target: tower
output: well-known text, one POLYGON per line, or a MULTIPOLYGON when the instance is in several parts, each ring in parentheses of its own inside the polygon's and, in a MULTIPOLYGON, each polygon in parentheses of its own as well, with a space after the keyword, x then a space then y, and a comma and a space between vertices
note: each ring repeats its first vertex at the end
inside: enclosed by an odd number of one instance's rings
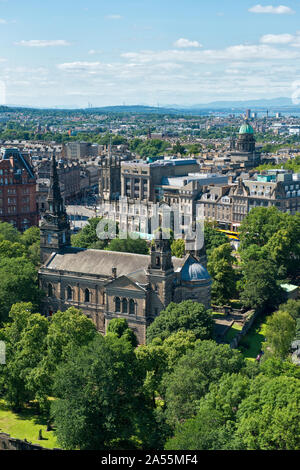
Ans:
POLYGON ((155 316, 172 301, 173 292, 174 270, 172 259, 172 255, 169 240, 163 238, 162 228, 160 228, 156 236, 154 243, 151 248, 150 263, 147 271, 149 284, 153 293, 151 305, 152 309, 152 316, 155 316))
POLYGON ((60 190, 55 156, 54 154, 51 161, 50 178, 50 184, 48 196, 47 198, 48 208, 44 215, 40 225, 40 233, 41 261, 43 264, 53 252, 59 252, 70 246, 70 226, 67 214, 64 205, 60 190))
POLYGON ((241 126, 238 137, 236 145, 236 149, 240 152, 250 153, 254 153, 255 151, 255 142, 254 131, 252 127, 248 122, 246 119, 245 123, 241 126))
POLYGON ((111 149, 111 143, 109 146, 109 153, 101 163, 99 175, 99 197, 101 201, 107 202, 118 199, 121 192, 121 165, 119 156, 112 156, 111 149))

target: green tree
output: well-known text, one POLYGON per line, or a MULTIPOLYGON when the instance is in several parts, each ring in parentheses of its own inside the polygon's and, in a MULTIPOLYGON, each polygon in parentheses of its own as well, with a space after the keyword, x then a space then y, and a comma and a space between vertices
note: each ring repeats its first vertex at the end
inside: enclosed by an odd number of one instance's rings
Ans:
POLYGON ((267 208, 259 207, 252 209, 242 222, 241 226, 239 227, 241 246, 241 250, 243 250, 251 245, 255 244, 261 247, 267 244, 271 238, 280 228, 284 228, 287 221, 291 216, 288 214, 280 212, 276 207, 272 206, 267 208))
POLYGON ((175 155, 180 154, 180 155, 184 155, 185 153, 185 147, 181 145, 180 141, 177 141, 175 145, 173 146, 172 151, 175 155))
POLYGON ((286 359, 283 360, 275 356, 269 356, 263 360, 260 364, 260 371, 265 375, 271 378, 281 376, 292 377, 300 379, 300 367, 286 359))
POLYGON ((82 248, 90 248, 99 242, 105 242, 103 247, 107 245, 107 240, 99 240, 97 233, 97 227, 99 223, 103 218, 94 217, 88 220, 88 222, 78 234, 72 235, 71 240, 72 246, 82 248))
POLYGON ((206 249, 208 256, 208 258, 210 254, 213 249, 218 247, 226 243, 228 243, 228 239, 226 235, 224 233, 217 230, 217 224, 214 222, 209 222, 205 221, 204 228, 204 236, 206 249))
POLYGON ((218 305, 225 305, 235 296, 236 276, 233 266, 235 260, 232 254, 232 249, 229 243, 226 243, 218 247, 213 250, 210 256, 208 264, 208 270, 213 279, 212 294, 213 301, 218 305))
POLYGON ((126 319, 118 318, 114 318, 109 322, 107 330, 107 334, 113 334, 117 336, 118 338, 123 337, 125 338, 132 344, 133 348, 137 347, 138 343, 137 339, 135 334, 131 328, 129 328, 128 323, 126 319))
POLYGON ((296 320, 287 312, 280 310, 267 319, 265 332, 266 342, 264 345, 264 349, 265 353, 270 354, 282 359, 286 358, 289 352, 292 340, 294 339, 296 331, 296 320))
POLYGON ((22 243, 28 248, 34 244, 38 242, 39 244, 40 240, 40 231, 39 227, 33 226, 26 230, 25 230, 21 236, 21 243, 22 243))
POLYGON ((220 450, 239 449, 243 448, 242 443, 236 439, 234 422, 238 408, 243 399, 247 397, 248 392, 251 380, 246 376, 241 374, 225 374, 219 382, 212 383, 209 391, 204 397, 200 399, 196 416, 184 422, 177 425, 174 437, 167 442, 165 448, 168 450, 220 450))
POLYGON ((172 256, 174 256, 178 258, 184 258, 185 254, 185 243, 183 239, 177 239, 173 241, 171 245, 172 256))
POLYGON ((236 450, 240 448, 234 442, 234 428, 232 424, 224 425, 219 411, 208 409, 203 409, 193 418, 189 419, 185 422, 177 427, 174 437, 168 440, 165 445, 165 450, 236 450))
POLYGON ((179 304, 171 302, 165 310, 161 311, 154 321, 149 327, 147 331, 147 342, 148 344, 152 342, 154 338, 160 338, 163 340, 170 336, 170 335, 179 331, 192 331, 197 339, 208 339, 212 336, 214 324, 213 320, 210 314, 206 309, 203 304, 190 300, 179 303, 179 304))
POLYGON ((85 450, 122 449, 135 448, 137 438, 144 439, 144 433, 153 434, 150 427, 145 427, 145 422, 141 422, 145 416, 149 416, 149 408, 143 392, 143 383, 144 375, 141 370, 132 347, 126 339, 122 337, 109 336, 105 338, 99 335, 90 345, 73 351, 66 362, 60 366, 57 372, 55 382, 55 395, 59 398, 52 404, 52 412, 54 416, 58 441, 64 449, 78 449, 85 450))
POLYGON ((164 341, 160 338, 155 338, 149 345, 142 345, 136 349, 136 354, 144 369, 146 371, 145 388, 154 403, 156 393, 161 391, 161 383, 164 375, 172 372, 175 365, 182 356, 186 354, 187 351, 194 348, 196 341, 195 334, 191 331, 179 331, 167 337, 164 341))
POLYGON ((165 382, 165 401, 167 421, 174 426, 174 425, 192 417, 196 414, 198 400, 207 393, 211 384, 218 382, 224 373, 238 373, 245 365, 244 359, 239 351, 231 349, 228 345, 218 345, 213 341, 200 341, 195 344, 194 349, 187 351, 187 354, 181 358, 175 366, 173 372, 164 378, 165 382))
POLYGON ((4 240, 0 242, 0 257, 3 258, 20 258, 24 256, 25 256, 26 252, 25 246, 18 242, 11 242, 7 240, 4 240))
POLYGON ((9 311, 14 303, 31 301, 37 309, 42 294, 38 288, 37 275, 37 271, 31 262, 23 257, 21 258, 0 258, 0 322, 6 321, 9 311))
POLYGON ((2 374, 0 374, 0 387, 1 393, 9 405, 18 410, 31 400, 37 399, 37 391, 32 382, 32 370, 37 367, 45 354, 46 346, 46 338, 48 330, 48 320, 39 314, 33 314, 33 306, 30 302, 13 305, 9 317, 12 323, 8 323, 4 328, 0 330, 0 339, 6 342, 6 365, 1 366, 2 370, 2 374))
POLYGON ((10 224, 6 222, 0 222, 0 241, 7 240, 13 243, 16 242, 20 242, 20 234, 17 229, 10 224))
POLYGON ((261 259, 258 261, 251 260, 243 269, 243 275, 244 289, 241 294, 241 301, 246 308, 258 309, 261 311, 273 311, 284 299, 284 290, 277 284, 278 275, 276 266, 273 261, 261 259))
POLYGON ((271 378, 260 375, 252 381, 248 395, 241 403, 237 412, 237 429, 236 434, 241 439, 247 450, 300 450, 300 425, 299 414, 300 392, 300 383, 299 379, 283 376, 271 378))
POLYGON ((107 247, 107 250, 112 251, 132 253, 141 254, 148 254, 149 252, 148 246, 146 241, 140 238, 136 239, 133 239, 129 237, 125 239, 115 238, 111 241, 107 247))
POLYGON ((297 276, 300 272, 300 221, 300 217, 290 216, 285 227, 280 229, 272 236, 264 247, 263 252, 271 258, 277 265, 280 276, 285 277, 286 275, 297 276))

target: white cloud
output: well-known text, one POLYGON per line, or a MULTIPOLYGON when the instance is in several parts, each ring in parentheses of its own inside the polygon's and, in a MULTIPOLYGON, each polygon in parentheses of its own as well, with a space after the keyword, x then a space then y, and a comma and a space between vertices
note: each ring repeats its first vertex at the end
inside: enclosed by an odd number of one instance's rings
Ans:
POLYGON ((43 47, 62 46, 70 46, 70 43, 65 40, 21 40, 21 41, 14 44, 27 47, 43 47))
POLYGON ((257 45, 241 45, 231 46, 224 49, 206 50, 193 51, 189 50, 175 50, 130 52, 121 54, 123 58, 139 64, 163 62, 189 63, 194 64, 210 64, 227 61, 237 61, 248 62, 254 60, 278 60, 299 59, 300 55, 298 51, 287 49, 272 47, 266 44, 261 44, 257 45))
POLYGON ((0 24, 7 24, 7 21, 4 19, 0 18, 0 24))
POLYGON ((76 62, 64 63, 58 65, 57 67, 61 70, 98 70, 102 63, 98 62, 97 62, 77 61, 76 62))
POLYGON ((276 35, 277 34, 268 34, 261 37, 260 42, 264 44, 280 44, 289 45, 293 47, 300 47, 300 32, 298 31, 295 35, 289 34, 287 34, 289 33, 276 35))
POLYGON ((183 38, 179 38, 174 44, 175 47, 183 48, 187 48, 194 47, 196 48, 201 47, 203 46, 197 41, 193 41, 183 38))
POLYGON ((267 6, 263 6, 259 4, 250 8, 248 11, 253 13, 266 14, 293 14, 296 12, 289 7, 282 5, 281 5, 277 7, 271 5, 267 6))
POLYGON ((288 44, 292 42, 294 37, 293 35, 289 34, 277 34, 279 35, 273 34, 267 34, 263 36, 262 36, 260 40, 261 43, 268 44, 288 44))

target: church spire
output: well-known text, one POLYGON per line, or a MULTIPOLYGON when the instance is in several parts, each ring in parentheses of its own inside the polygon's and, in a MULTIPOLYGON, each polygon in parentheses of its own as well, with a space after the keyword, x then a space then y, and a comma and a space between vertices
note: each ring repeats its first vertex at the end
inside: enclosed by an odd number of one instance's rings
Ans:
POLYGON ((70 224, 63 201, 60 190, 56 159, 54 153, 51 160, 50 177, 50 185, 47 199, 48 207, 41 221, 40 228, 41 238, 40 236, 41 256, 41 260, 43 264, 53 252, 59 253, 70 246, 70 224))
POLYGON ((48 195, 47 200, 49 208, 49 212, 54 215, 59 215, 64 212, 63 201, 61 194, 57 169, 57 165, 55 156, 54 152, 50 164, 50 183, 48 195))

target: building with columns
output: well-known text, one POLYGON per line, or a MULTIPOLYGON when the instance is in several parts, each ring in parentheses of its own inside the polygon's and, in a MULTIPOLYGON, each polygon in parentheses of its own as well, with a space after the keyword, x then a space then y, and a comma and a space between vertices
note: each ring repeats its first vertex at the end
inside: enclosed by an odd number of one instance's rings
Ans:
POLYGON ((46 293, 43 308, 44 314, 51 315, 58 310, 65 310, 72 306, 81 309, 95 324, 99 332, 105 334, 110 320, 114 318, 126 318, 129 325, 134 331, 140 344, 145 344, 147 327, 170 302, 179 302, 190 299, 210 307, 211 293, 211 279, 206 268, 205 248, 196 251, 191 243, 183 259, 172 257, 169 240, 165 239, 163 232, 159 230, 150 250, 150 255, 141 255, 130 253, 122 253, 99 250, 70 248, 70 230, 69 223, 61 198, 56 167, 55 156, 52 161, 50 188, 48 199, 49 210, 45 214, 41 223, 41 253, 42 265, 39 271, 40 286, 46 293))

